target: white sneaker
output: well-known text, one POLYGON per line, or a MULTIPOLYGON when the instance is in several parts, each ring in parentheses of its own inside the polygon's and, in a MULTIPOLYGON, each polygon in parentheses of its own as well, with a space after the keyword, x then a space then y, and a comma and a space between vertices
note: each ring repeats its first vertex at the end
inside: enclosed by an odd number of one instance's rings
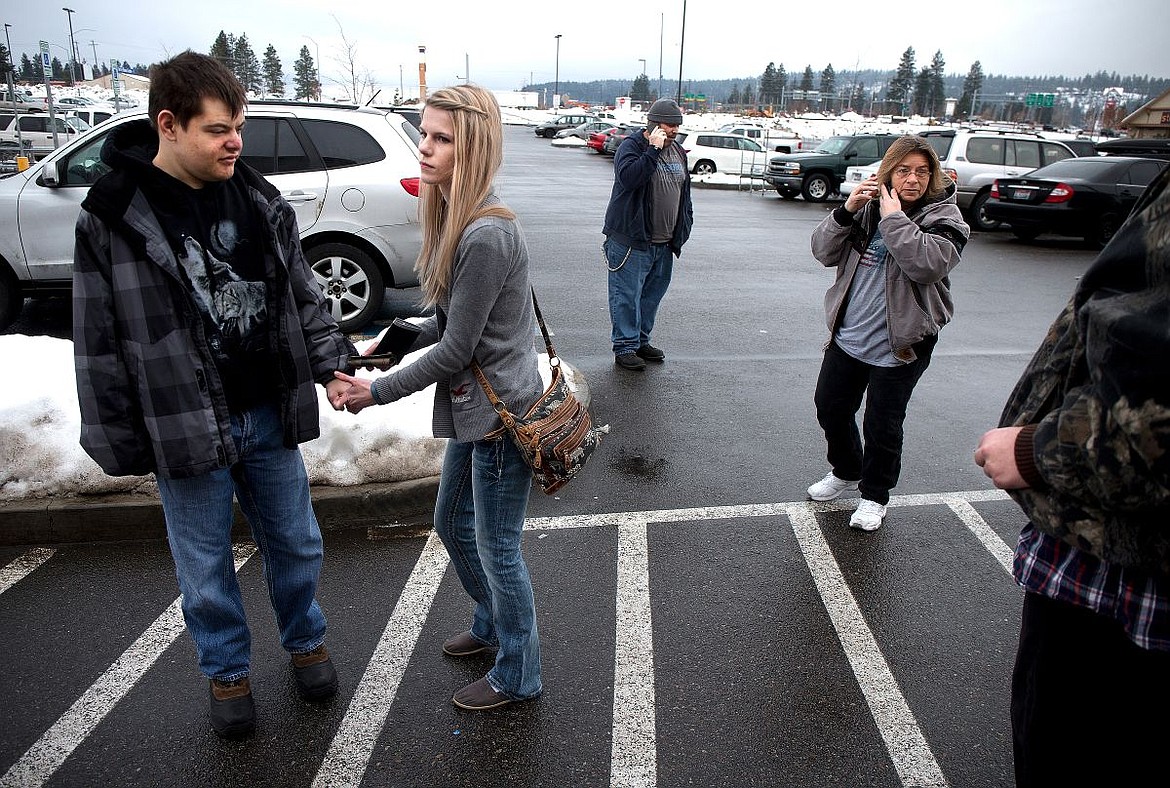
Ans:
POLYGON ((880 528, 886 515, 887 507, 870 500, 862 499, 850 519, 849 525, 853 528, 868 532, 874 531, 880 528))
POLYGON ((840 479, 830 472, 821 480, 810 486, 807 490, 808 497, 815 501, 828 501, 836 498, 846 491, 858 489, 858 481, 848 481, 840 479))

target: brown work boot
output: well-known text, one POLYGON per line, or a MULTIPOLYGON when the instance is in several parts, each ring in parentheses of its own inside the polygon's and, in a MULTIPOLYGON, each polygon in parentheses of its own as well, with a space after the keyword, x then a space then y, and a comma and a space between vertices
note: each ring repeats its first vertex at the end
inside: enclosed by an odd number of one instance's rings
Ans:
POLYGON ((291 661, 299 693, 303 699, 310 701, 324 701, 334 696, 338 688, 337 674, 326 647, 322 644, 310 651, 291 655, 291 661))
POLYGON ((248 676, 230 681, 210 679, 209 700, 209 716, 214 731, 220 736, 226 738, 237 738, 246 736, 252 733, 255 727, 255 709, 248 676))

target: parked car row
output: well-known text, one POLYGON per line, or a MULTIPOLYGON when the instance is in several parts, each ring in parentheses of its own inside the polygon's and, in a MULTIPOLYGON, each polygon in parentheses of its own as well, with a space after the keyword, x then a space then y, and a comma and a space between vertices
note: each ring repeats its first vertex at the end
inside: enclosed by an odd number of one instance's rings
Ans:
MULTIPOLYGON (((406 288, 418 285, 414 264, 422 242, 417 216, 419 179, 418 130, 405 115, 368 108, 288 102, 250 102, 242 159, 266 176, 296 210, 303 250, 333 314, 345 332, 357 331, 375 317, 382 305, 385 287, 406 288)), ((69 141, 24 171, 0 177, 0 329, 9 326, 18 315, 24 298, 67 293, 71 290, 74 230, 80 206, 91 184, 109 169, 99 156, 108 134, 126 123, 146 120, 146 112, 122 113, 83 134, 72 135, 69 141)))

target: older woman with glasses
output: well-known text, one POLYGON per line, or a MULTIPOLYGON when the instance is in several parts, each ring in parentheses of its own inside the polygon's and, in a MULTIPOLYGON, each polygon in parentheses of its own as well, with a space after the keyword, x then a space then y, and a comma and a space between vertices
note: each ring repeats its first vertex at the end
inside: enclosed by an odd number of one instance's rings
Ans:
POLYGON ((818 420, 825 434, 830 473, 807 489, 810 500, 832 500, 848 490, 858 489, 862 498, 850 521, 850 527, 871 532, 882 526, 891 491, 899 479, 906 409, 914 388, 929 364, 939 331, 953 315, 948 275, 957 264, 970 232, 956 205, 955 186, 942 171, 935 149, 922 137, 904 136, 890 146, 877 172, 854 190, 842 206, 825 218, 812 234, 812 253, 824 266, 836 268, 836 279, 824 298, 829 336, 814 396, 818 420), (860 433, 855 419, 864 396, 866 406, 860 433))

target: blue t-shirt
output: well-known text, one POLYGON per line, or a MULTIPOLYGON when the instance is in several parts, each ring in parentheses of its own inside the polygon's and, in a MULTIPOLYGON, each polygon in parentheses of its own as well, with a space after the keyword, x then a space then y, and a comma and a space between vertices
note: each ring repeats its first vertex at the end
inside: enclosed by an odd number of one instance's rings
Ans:
POLYGON ((888 367, 900 366, 902 362, 895 358, 889 339, 885 286, 888 251, 880 232, 876 231, 860 261, 850 286, 846 308, 834 341, 845 353, 858 360, 875 366, 888 367))

